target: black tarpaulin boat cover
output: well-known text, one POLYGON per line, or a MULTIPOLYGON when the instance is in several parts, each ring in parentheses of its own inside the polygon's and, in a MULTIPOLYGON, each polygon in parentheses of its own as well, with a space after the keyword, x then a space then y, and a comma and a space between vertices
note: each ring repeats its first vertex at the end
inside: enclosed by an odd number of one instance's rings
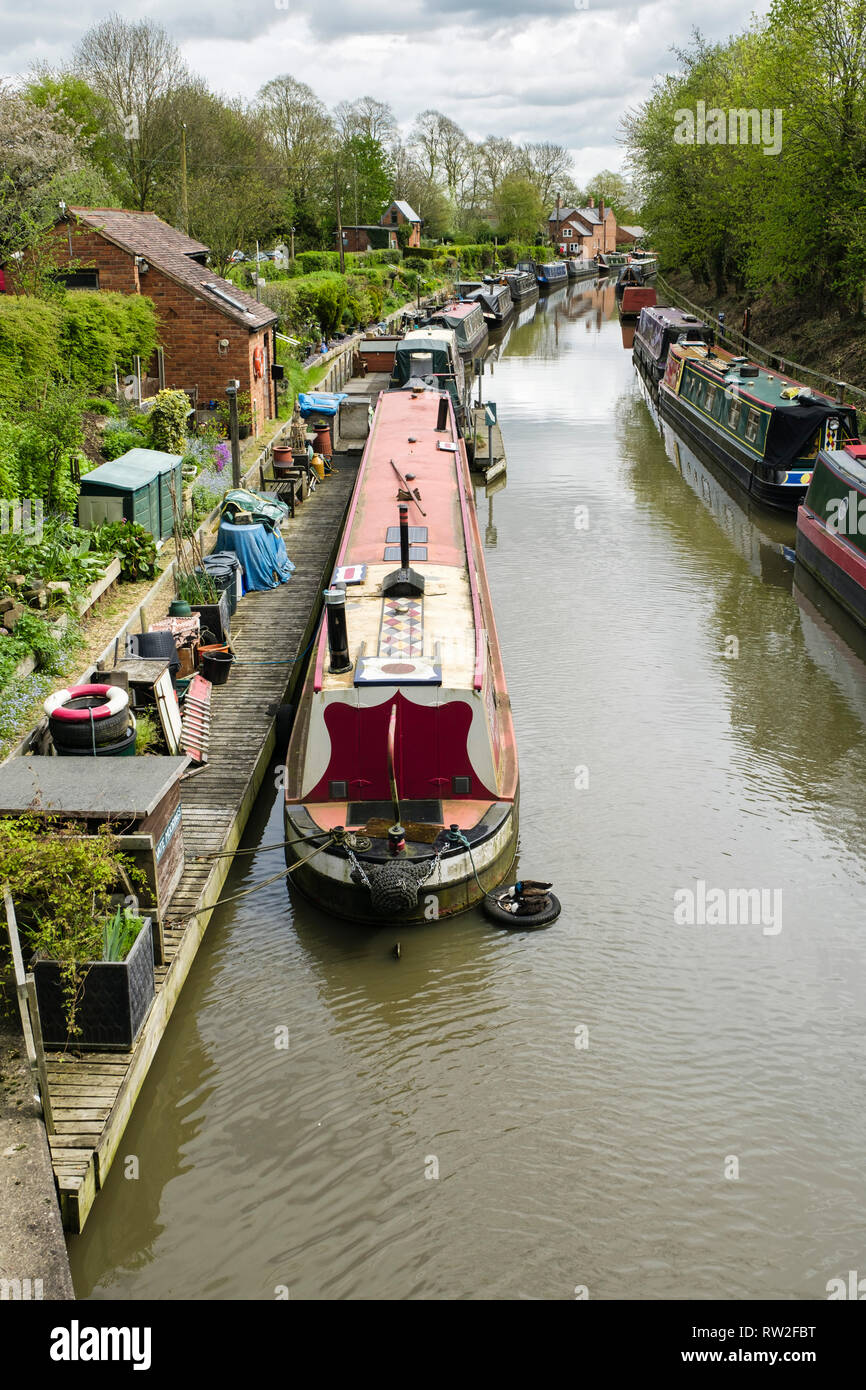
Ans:
POLYGON ((837 416, 842 427, 841 433, 856 435, 856 428, 851 424, 850 410, 829 404, 816 402, 812 404, 795 403, 788 407, 782 406, 774 409, 765 449, 766 463, 788 469, 798 457, 811 452, 810 446, 819 430, 830 416, 837 416))

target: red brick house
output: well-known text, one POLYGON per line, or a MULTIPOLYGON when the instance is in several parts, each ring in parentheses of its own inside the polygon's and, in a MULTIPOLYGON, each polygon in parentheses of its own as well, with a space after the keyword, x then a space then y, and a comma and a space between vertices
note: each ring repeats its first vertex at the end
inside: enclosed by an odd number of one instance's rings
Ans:
POLYGON ((383 214, 380 220, 380 226, 394 228, 407 223, 411 225, 411 232, 406 248, 419 247, 421 243, 421 230, 422 220, 406 201, 399 200, 393 200, 383 214))
POLYGON ((75 268, 66 279, 71 288, 108 290, 148 296, 155 304, 159 319, 167 388, 196 389, 199 406, 210 399, 224 400, 226 384, 234 378, 240 381, 240 392, 250 392, 254 435, 260 433, 266 421, 276 415, 276 388, 270 369, 276 358, 275 326, 278 314, 211 271, 206 264, 208 247, 182 234, 150 212, 70 207, 52 231, 57 244, 56 262, 59 270, 73 262, 75 268))
POLYGON ((399 248, 396 230, 377 225, 342 226, 342 240, 344 252, 363 252, 373 249, 382 249, 395 250, 399 248))
POLYGON ((550 240, 553 245, 564 248, 564 254, 572 254, 578 257, 592 258, 599 252, 615 251, 617 244, 617 226, 615 214, 605 207, 603 198, 596 209, 594 198, 590 196, 589 205, 580 209, 561 207, 553 210, 548 220, 550 240))

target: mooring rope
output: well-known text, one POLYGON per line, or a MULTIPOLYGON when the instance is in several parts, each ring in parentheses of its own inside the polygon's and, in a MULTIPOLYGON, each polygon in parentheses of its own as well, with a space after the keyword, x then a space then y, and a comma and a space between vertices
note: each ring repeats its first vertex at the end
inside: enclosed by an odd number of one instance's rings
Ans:
POLYGON ((212 905, 198 909, 182 918, 176 919, 178 924, 188 922, 205 912, 210 912, 228 903, 234 902, 251 894, 266 886, 290 875, 324 849, 333 841, 333 834, 322 845, 318 846, 308 855, 293 865, 265 879, 245 890, 227 897, 221 897, 212 905))

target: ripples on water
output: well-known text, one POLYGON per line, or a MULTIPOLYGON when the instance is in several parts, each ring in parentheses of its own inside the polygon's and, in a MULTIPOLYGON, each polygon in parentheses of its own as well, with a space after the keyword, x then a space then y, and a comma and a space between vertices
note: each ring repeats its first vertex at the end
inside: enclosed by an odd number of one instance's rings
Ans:
MULTIPOLYGON (((390 954, 399 932, 370 933, 330 920, 277 884, 216 913, 120 1150, 140 1157, 140 1180, 126 1181, 118 1160, 83 1235, 70 1243, 80 1297, 273 1298, 278 1285, 307 1298, 570 1298, 580 1284, 595 1298, 823 1298, 827 1279, 863 1264, 864 1099, 864 669, 820 594, 796 588, 779 544, 793 544, 792 523, 745 510, 681 441, 659 430, 623 350, 611 293, 582 286, 552 299, 514 333, 485 390, 498 403, 511 465, 505 490, 477 500, 518 732, 522 788, 521 870, 554 878, 565 912, 546 933, 502 934, 477 914, 404 934, 399 963, 390 954), (783 928, 675 926, 674 893, 700 879, 710 886, 782 889, 783 928), (729 1155, 739 1159, 739 1181, 723 1177, 729 1155), (289 1027, 289 1051, 273 1046, 278 1028, 289 1027), (588 507, 589 529, 575 529, 576 507, 588 507), (740 642, 736 660, 724 655, 729 636, 740 642)), ((244 843, 267 844, 281 837, 280 806, 264 791, 244 843)), ((229 893, 274 873, 276 853, 258 853, 233 871, 229 893)))

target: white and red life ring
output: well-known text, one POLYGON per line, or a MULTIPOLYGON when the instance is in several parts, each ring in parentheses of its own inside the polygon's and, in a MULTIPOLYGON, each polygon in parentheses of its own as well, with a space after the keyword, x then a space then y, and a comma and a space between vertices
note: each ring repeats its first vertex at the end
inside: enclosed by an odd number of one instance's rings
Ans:
POLYGON ((54 692, 44 703, 45 713, 51 718, 63 721, 80 722, 110 717, 118 714, 128 707, 129 699, 128 692, 119 687, 105 684, 87 684, 54 692), (67 706, 76 699, 103 697, 104 703, 82 709, 72 709, 67 706))
POLYGON ((256 378, 261 378, 264 370, 264 354, 261 346, 256 346, 253 352, 253 365, 256 378))

